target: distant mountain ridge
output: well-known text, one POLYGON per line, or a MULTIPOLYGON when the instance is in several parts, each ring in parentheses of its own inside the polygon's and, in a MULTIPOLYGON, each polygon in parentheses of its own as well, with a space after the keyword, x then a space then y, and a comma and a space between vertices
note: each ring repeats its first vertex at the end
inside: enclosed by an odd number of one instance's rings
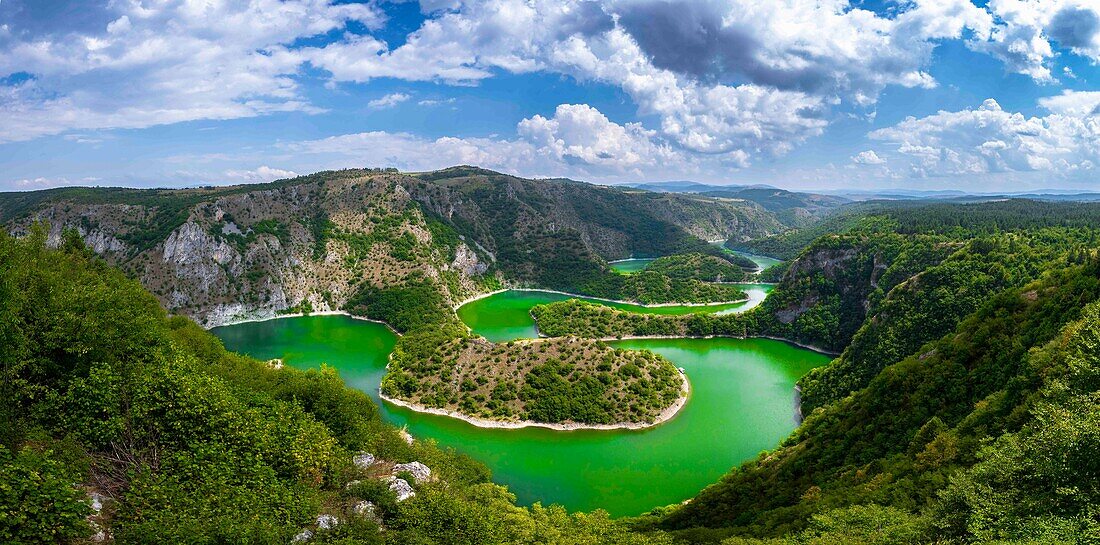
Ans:
POLYGON ((365 286, 386 286, 427 279, 450 304, 500 286, 500 282, 607 295, 619 288, 605 261, 638 255, 657 256, 686 251, 716 251, 704 241, 730 237, 745 239, 783 232, 787 227, 766 209, 754 203, 669 193, 656 193, 563 180, 529 180, 464 165, 421 174, 372 169, 331 171, 263 184, 183 189, 66 188, 46 191, 0 194, 0 222, 18 235, 39 219, 51 224, 50 241, 57 245, 64 229, 75 229, 98 254, 139 280, 171 311, 188 315, 208 326, 295 310, 335 310, 343 307, 365 286))

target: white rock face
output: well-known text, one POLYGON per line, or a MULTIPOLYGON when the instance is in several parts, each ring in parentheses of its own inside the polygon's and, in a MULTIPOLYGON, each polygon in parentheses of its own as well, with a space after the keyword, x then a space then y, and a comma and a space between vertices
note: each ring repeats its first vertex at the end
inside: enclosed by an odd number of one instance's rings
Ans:
POLYGON ((240 260, 240 256, 232 246, 225 242, 215 238, 208 233, 199 225, 193 222, 187 222, 170 234, 164 243, 163 258, 164 262, 181 267, 208 265, 226 265, 240 260))
POLYGON ((111 539, 111 535, 108 529, 103 526, 93 518, 100 514, 108 498, 100 493, 94 491, 89 493, 87 501, 92 512, 86 519, 94 534, 89 538, 94 542, 104 542, 111 539))
POLYGON ((394 465, 393 473, 407 472, 411 473, 418 484, 424 482, 431 480, 431 470, 424 464, 418 461, 407 463, 394 465))
POLYGON ((468 276, 480 275, 488 269, 488 265, 479 261, 477 254, 465 244, 459 244, 456 250, 455 258, 451 264, 451 267, 463 273, 468 276))
POLYGON ((123 253, 127 248, 125 244, 116 238, 100 230, 96 230, 89 233, 83 234, 84 242, 88 246, 96 253, 100 255, 108 253, 123 253))
POLYGON ((104 503, 107 498, 101 494, 97 492, 91 492, 89 495, 89 505, 94 513, 98 514, 103 508, 104 503))
POLYGON ((396 493, 397 501, 400 502, 415 496, 415 492, 409 483, 403 479, 391 477, 390 480, 389 489, 396 493))
POLYGON ((353 457, 352 461, 355 466, 360 469, 367 469, 377 461, 373 454, 365 452, 360 452, 353 457))
MULTIPOLYGON (((212 236, 196 223, 188 222, 171 233, 164 243, 163 250, 163 262, 176 278, 186 279, 187 290, 194 294, 211 295, 223 293, 228 287, 228 273, 238 277, 242 272, 242 257, 234 248, 227 243, 212 236)), ((177 290, 170 297, 173 303, 185 305, 191 303, 189 295, 177 290)))
POLYGON ((308 541, 312 539, 314 534, 311 530, 306 529, 296 535, 292 539, 291 543, 303 543, 308 541))
POLYGON ((326 530, 330 530, 338 526, 340 522, 338 518, 333 515, 327 514, 322 514, 317 517, 317 524, 319 529, 326 530))

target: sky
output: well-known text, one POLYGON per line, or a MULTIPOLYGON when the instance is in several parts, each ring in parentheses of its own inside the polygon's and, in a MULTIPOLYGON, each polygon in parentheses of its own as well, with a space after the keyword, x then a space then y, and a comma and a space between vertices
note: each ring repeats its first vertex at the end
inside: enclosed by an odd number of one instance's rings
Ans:
POLYGON ((790 189, 951 189, 978 192, 1100 189, 1100 0, 604 0, 447 0, 346 2, 337 0, 0 0, 0 191, 21 191, 73 185, 169 187, 260 182, 328 169, 381 166, 416 172, 467 163, 527 177, 566 177, 600 183, 688 180, 720 184, 767 184, 790 189))

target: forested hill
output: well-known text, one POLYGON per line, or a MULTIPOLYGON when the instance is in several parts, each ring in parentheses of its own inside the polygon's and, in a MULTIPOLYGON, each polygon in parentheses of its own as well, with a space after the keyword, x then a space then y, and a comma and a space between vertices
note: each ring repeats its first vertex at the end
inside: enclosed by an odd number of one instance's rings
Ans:
POLYGON ((661 511, 658 525, 697 542, 722 542, 731 545, 826 543, 1093 543, 1100 530, 1097 464, 1100 448, 1100 205, 1008 201, 975 205, 902 206, 856 218, 841 232, 823 234, 800 253, 763 305, 748 313, 728 316, 642 317, 591 305, 563 302, 535 308, 540 331, 552 335, 772 335, 844 351, 835 360, 800 380, 804 422, 779 448, 737 468, 684 506, 661 511), (821 528, 845 528, 861 537, 845 540, 821 528))
POLYGON ((690 251, 723 255, 703 240, 731 236, 741 239, 779 233, 784 227, 770 212, 753 203, 598 186, 565 180, 527 180, 472 167, 457 167, 429 173, 405 174, 390 170, 350 170, 326 172, 264 184, 172 190, 73 188, 0 195, 0 221, 14 233, 24 233, 35 220, 50 223, 50 242, 56 244, 65 228, 75 228, 93 250, 143 283, 169 310, 194 317, 206 325, 294 310, 340 309, 364 289, 430 282, 449 304, 506 282, 575 291, 597 296, 665 302, 697 290, 657 278, 640 292, 608 268, 605 261, 637 255, 654 256, 690 251))
MULTIPOLYGON (((809 415, 800 428, 776 450, 738 468, 663 521, 666 528, 696 528, 691 535, 730 535, 781 536, 821 520, 852 528, 874 528, 868 539, 840 543, 1091 543, 1100 528, 1095 512, 1100 502, 1096 462, 1100 449, 1100 298, 1100 262, 1094 253, 1086 264, 1050 270, 1041 280, 986 298, 973 313, 946 334, 876 374, 862 389, 809 415), (724 528, 707 532, 697 527, 724 528)), ((759 542, 747 539, 730 541, 742 545, 759 542)))

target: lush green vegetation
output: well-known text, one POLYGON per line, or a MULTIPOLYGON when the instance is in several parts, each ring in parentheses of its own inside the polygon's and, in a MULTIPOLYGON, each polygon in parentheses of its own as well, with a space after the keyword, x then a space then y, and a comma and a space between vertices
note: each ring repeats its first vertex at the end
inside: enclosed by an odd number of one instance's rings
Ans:
POLYGON ((906 512, 896 520, 914 519, 921 543, 936 539, 985 542, 991 540, 1072 543, 1097 532, 1096 507, 1100 498, 1090 473, 1094 463, 1083 458, 1100 452, 1096 377, 1100 366, 1100 305, 1092 302, 1100 298, 1100 262, 1094 257, 1089 264, 1054 271, 1039 282, 997 294, 946 336, 884 370, 864 388, 835 403, 816 410, 779 449, 737 469, 664 522, 667 527, 729 527, 729 532, 779 536, 806 525, 815 514, 851 505, 870 504, 890 505, 906 512))
MULTIPOLYGON (((367 396, 346 388, 332 370, 301 372, 227 353, 217 340, 183 317, 169 317, 139 285, 90 255, 74 233, 67 232, 58 250, 47 249, 41 226, 19 241, 0 233, 0 542, 53 543, 80 540, 103 528, 118 542, 286 542, 324 513, 344 522, 313 537, 319 543, 663 543, 788 544, 877 543, 1092 543, 1100 533, 1100 402, 1100 214, 1098 206, 1007 201, 981 204, 862 204, 816 225, 818 237, 785 255, 782 246, 812 230, 789 233, 752 250, 794 259, 766 303, 744 315, 643 316, 571 300, 535 308, 541 332, 553 335, 777 335, 844 351, 832 364, 802 380, 806 420, 780 447, 736 469, 687 504, 663 508, 637 520, 611 521, 602 513, 571 515, 558 508, 522 507, 475 462, 423 442, 407 443, 381 420, 367 396), (350 456, 365 449, 389 461, 423 461, 440 480, 415 484, 416 497, 399 503, 377 473, 355 468, 350 456), (381 520, 355 515, 354 504, 372 501, 381 520), (107 498, 103 511, 92 511, 91 492, 107 498)), ((449 309, 439 280, 414 272, 392 287, 362 287, 347 307, 404 331, 383 386, 387 393, 487 417, 608 422, 628 417, 643 421, 671 401, 677 375, 668 363, 648 354, 611 351, 594 341, 557 340, 496 345, 470 338, 449 309)), ((508 181, 489 177, 462 190, 486 192, 490 213, 477 222, 427 214, 447 248, 471 233, 531 226, 507 248, 496 247, 499 269, 528 280, 544 278, 623 293, 631 284, 605 284, 605 270, 578 228, 536 229, 520 217, 547 213, 551 197, 532 192, 520 207, 506 197, 508 181), (548 247, 562 254, 532 255, 548 247)), ((177 220, 175 204, 141 191, 124 197, 146 199, 151 211, 134 229, 135 237, 153 236, 177 220)), ((640 236, 671 235, 668 253, 697 251, 691 238, 613 215, 608 221, 640 236)), ((677 293, 667 270, 633 286, 638 297, 677 293)), ((321 214, 303 225, 322 243, 341 234, 321 214)), ((29 193, 3 205, 6 218, 33 204, 29 193)), ((110 192, 59 192, 75 200, 121 198, 110 192)), ((280 225, 256 226, 250 232, 280 236, 280 225)), ((395 260, 418 249, 397 243, 395 260)), ((669 242, 636 242, 651 251, 669 242)))
POLYGON ((436 345, 430 352, 420 349, 425 341, 419 336, 418 346, 398 345, 391 360, 390 371, 383 380, 382 393, 430 407, 458 411, 466 415, 495 420, 526 420, 549 423, 613 424, 623 422, 650 423, 680 396, 682 379, 670 361, 651 353, 617 350, 597 342, 573 339, 558 339, 494 344, 479 338, 460 338, 436 345))
POLYGON ((678 336, 687 334, 686 323, 690 318, 669 319, 665 316, 627 312, 603 305, 574 299, 536 306, 531 311, 541 333, 551 337, 577 336, 586 338, 603 339, 628 336, 678 336))
POLYGON ((735 264, 726 259, 711 255, 693 253, 691 254, 681 254, 659 258, 648 265, 645 271, 661 273, 675 279, 692 279, 707 282, 736 282, 744 280, 747 276, 744 269, 755 270, 757 266, 751 260, 735 254, 728 257, 739 261, 735 264))
POLYGON ((570 514, 557 507, 518 507, 506 489, 490 483, 483 465, 423 442, 406 443, 396 429, 383 424, 367 395, 345 387, 333 370, 303 372, 269 365, 225 351, 218 340, 185 318, 169 317, 138 284, 88 255, 76 236, 68 237, 62 250, 46 250, 41 228, 19 242, 0 233, 0 394, 0 541, 15 543, 59 543, 90 537, 95 530, 108 531, 116 543, 287 543, 304 528, 314 529, 316 543, 471 544, 540 543, 673 543, 664 533, 641 534, 601 513, 570 514), (439 480, 414 484, 416 496, 399 504, 374 470, 357 469, 351 455, 364 449, 388 461, 423 461, 439 480), (374 502, 378 519, 355 514, 353 507, 362 500, 374 502), (334 515, 342 522, 331 530, 317 529, 318 513, 334 515), (92 512, 91 492, 102 495, 103 511, 92 512))
POLYGON ((384 288, 379 288, 369 284, 363 286, 348 302, 344 309, 352 313, 385 322, 400 332, 413 332, 431 328, 440 324, 454 323, 454 315, 438 286, 419 272, 414 272, 407 277, 401 285, 384 288))
MULTIPOLYGON (((805 250, 763 307, 741 316, 643 317, 569 300, 534 309, 541 332, 554 335, 577 334, 594 337, 651 334, 769 334, 785 309, 822 307, 833 314, 828 329, 854 332, 843 356, 804 379, 803 393, 814 396, 804 424, 776 450, 738 468, 683 507, 661 512, 657 525, 691 541, 736 544, 841 543, 1088 543, 1096 534, 1100 491, 1093 483, 1093 460, 1100 451, 1100 381, 1100 261, 1095 230, 1076 225, 1051 227, 1041 216, 1024 222, 1007 216, 997 223, 1014 226, 1011 231, 988 228, 992 220, 960 226, 942 219, 953 216, 953 208, 909 209, 892 217, 865 218, 845 234, 825 236, 805 250), (838 317, 847 297, 864 307, 858 327, 843 326, 838 317), (942 231, 921 228, 946 224, 942 231), (905 224, 923 226, 913 232, 905 224)), ((799 333, 796 325, 779 333, 799 333)))

